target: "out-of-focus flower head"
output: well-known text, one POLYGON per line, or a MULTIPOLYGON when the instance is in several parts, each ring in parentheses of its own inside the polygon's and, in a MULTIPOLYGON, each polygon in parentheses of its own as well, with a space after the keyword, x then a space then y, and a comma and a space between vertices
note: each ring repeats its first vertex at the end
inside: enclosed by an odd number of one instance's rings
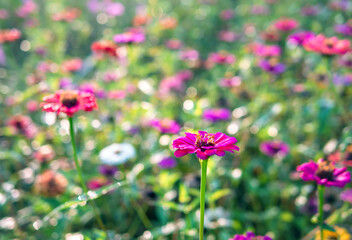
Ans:
POLYGON ((82 69, 83 63, 81 59, 79 58, 75 58, 64 61, 61 65, 61 69, 65 72, 76 72, 82 69))
POLYGON ((308 51, 315 52, 320 54, 329 56, 334 55, 342 55, 348 52, 351 52, 351 46, 350 41, 345 39, 341 40, 336 37, 326 38, 323 34, 319 34, 319 35, 312 37, 307 38, 303 43, 304 48, 308 51))
POLYGON ((51 170, 46 170, 46 171, 37 176, 34 184, 34 188, 36 192, 47 197, 55 197, 64 193, 66 189, 68 182, 66 178, 61 174, 53 171, 51 170))
POLYGON ((269 26, 266 30, 260 33, 260 36, 264 41, 269 42, 276 42, 280 40, 281 39, 281 35, 278 29, 272 26, 269 26))
POLYGON ((252 13, 250 14, 257 15, 268 15, 269 11, 269 8, 265 5, 261 5, 257 4, 259 5, 254 5, 252 6, 250 12, 252 13))
POLYGON ((38 7, 37 8, 37 4, 34 1, 30 0, 24 0, 22 5, 18 8, 16 10, 16 14, 17 16, 22 18, 26 18, 31 14, 36 12, 38 7))
MULTIPOLYGON (((323 232, 323 238, 326 239, 331 239, 346 240, 350 240, 351 238, 351 236, 346 229, 334 226, 335 227, 333 227, 335 231, 332 231, 328 229, 324 229, 323 232)), ((315 240, 321 240, 320 231, 317 231, 315 236, 315 240)))
POLYGON ((67 114, 67 116, 71 117, 77 112, 81 110, 88 112, 93 110, 98 109, 95 96, 93 94, 86 92, 82 92, 74 90, 59 90, 54 94, 52 94, 43 98, 43 102, 41 104, 43 111, 50 112, 55 112, 58 114, 62 112, 67 114))
POLYGON ((125 10, 125 8, 123 4, 119 2, 114 2, 106 1, 105 4, 105 13, 113 17, 120 16, 124 14, 125 10))
POLYGON ((299 24, 295 19, 287 18, 282 18, 278 20, 273 25, 279 30, 283 32, 289 32, 295 29, 299 26, 299 24))
POLYGON ((37 126, 33 123, 30 117, 23 115, 15 115, 10 118, 9 118, 7 122, 7 126, 9 127, 12 134, 21 134, 30 139, 34 138, 36 135, 38 131, 38 130, 37 126))
POLYGON ((126 97, 127 95, 127 91, 121 90, 110 90, 112 91, 108 91, 107 94, 107 98, 112 99, 122 99, 126 97))
POLYGON ((115 175, 115 174, 118 170, 116 166, 106 165, 100 165, 99 168, 99 173, 106 176, 111 177, 115 175))
POLYGON ((112 41, 108 40, 101 40, 99 41, 93 42, 91 46, 91 49, 95 55, 100 56, 108 55, 113 57, 117 57, 117 50, 118 46, 112 41))
POLYGON ((0 44, 8 42, 12 42, 18 40, 21 36, 22 35, 20 31, 19 30, 14 28, 15 29, 10 29, 0 30, 0 44))
POLYGON ((150 21, 151 23, 152 18, 149 14, 145 13, 141 13, 139 14, 138 14, 134 17, 133 22, 133 26, 137 26, 136 27, 148 24, 150 21))
POLYGON ((301 15, 306 16, 314 16, 318 15, 318 14, 320 11, 320 9, 318 5, 306 5, 301 8, 301 15))
POLYGON ((226 151, 233 152, 233 150, 239 151, 239 147, 234 144, 238 141, 235 137, 230 137, 224 134, 219 132, 215 134, 208 133, 204 131, 198 131, 198 134, 190 133, 185 133, 186 137, 180 137, 173 141, 172 145, 174 149, 178 149, 174 153, 176 157, 180 157, 184 156, 188 154, 196 153, 197 157, 204 160, 209 158, 211 155, 224 156, 226 151))
POLYGON ((110 145, 101 150, 99 154, 99 157, 102 163, 108 165, 119 165, 124 163, 128 160, 134 158, 136 155, 135 149, 132 144, 126 143, 114 143, 110 145))
POLYGON ((237 76, 233 76, 235 77, 226 78, 222 78, 219 85, 222 87, 231 88, 240 86, 242 84, 242 80, 241 77, 237 76))
POLYGON ((345 67, 352 68, 352 52, 349 52, 349 53, 342 55, 339 59, 339 64, 345 67))
POLYGON ((171 169, 176 167, 177 166, 177 162, 174 158, 170 157, 165 157, 161 159, 158 163, 159 167, 163 169, 171 169))
POLYGON ((97 177, 90 179, 87 183, 87 185, 88 189, 92 190, 96 190, 104 186, 106 186, 112 183, 107 179, 104 177, 97 177))
POLYGON ((240 35, 235 32, 231 31, 224 30, 220 31, 218 35, 218 39, 225 42, 233 42, 240 38, 240 35))
POLYGON ((279 156, 280 157, 285 157, 289 152, 289 147, 285 142, 279 141, 268 141, 260 144, 260 148, 261 152, 262 152, 268 156, 273 157, 279 156))
POLYGON ((172 17, 165 17, 160 20, 160 23, 161 29, 167 30, 165 29, 173 29, 177 27, 178 23, 177 19, 172 17))
POLYGON ((348 202, 352 204, 352 189, 348 189, 346 190, 342 192, 341 192, 340 196, 341 200, 348 202))
POLYGON ((186 61, 197 61, 199 58, 199 54, 197 50, 193 49, 188 49, 181 51, 179 55, 180 59, 186 61))
POLYGON ((165 46, 170 49, 175 50, 180 49, 182 46, 182 41, 181 41, 177 39, 170 39, 166 41, 165 46))
POLYGON ((297 46, 301 46, 305 40, 311 37, 313 37, 315 36, 313 32, 307 31, 300 31, 295 33, 294 33, 288 36, 288 41, 289 43, 297 46))
POLYGON ((166 118, 162 119, 155 119, 150 122, 151 127, 152 126, 160 132, 164 134, 175 134, 179 133, 181 126, 174 120, 166 118))
POLYGON ((26 109, 30 112, 34 112, 38 110, 39 106, 39 105, 38 101, 34 100, 29 100, 31 101, 28 101, 26 105, 26 109))
POLYGON ((85 82, 81 84, 80 84, 78 88, 79 91, 93 94, 96 98, 105 98, 106 96, 106 92, 95 83, 93 82, 85 82))
POLYGON ((256 56, 261 57, 277 57, 281 55, 281 48, 277 45, 264 45, 259 43, 249 44, 248 47, 249 51, 254 53, 256 56))
POLYGON ((103 77, 104 82, 111 82, 118 81, 120 79, 119 74, 115 71, 109 71, 105 73, 103 77))
POLYGON ((341 34, 345 36, 352 36, 352 19, 348 20, 345 24, 341 24, 335 25, 335 30, 336 32, 341 34))
POLYGON ((247 233, 243 235, 239 235, 237 234, 232 238, 228 240, 272 240, 272 238, 268 236, 257 236, 252 232, 247 232, 247 233))
POLYGON ((9 15, 7 10, 5 9, 0 9, 0 19, 7 19, 9 15))
POLYGON ((180 91, 182 91, 183 90, 185 86, 185 82, 193 77, 193 73, 189 70, 184 70, 179 72, 174 76, 168 77, 163 79, 160 84, 159 91, 161 96, 168 96, 171 90, 180 91))
POLYGON ((347 11, 351 5, 351 2, 348 0, 333 0, 335 1, 330 1, 329 6, 332 10, 339 11, 347 11))
POLYGON ((286 70, 286 68, 285 64, 279 62, 278 59, 274 58, 267 60, 264 59, 259 62, 259 67, 263 69, 265 71, 274 75, 278 75, 282 73, 286 70))
POLYGON ((140 43, 145 41, 145 36, 144 32, 141 31, 141 29, 133 28, 134 29, 130 29, 126 32, 120 34, 116 34, 113 39, 116 43, 140 43))
POLYGON ((308 79, 310 79, 317 83, 318 87, 322 88, 326 88, 329 84, 329 78, 327 74, 323 73, 313 73, 315 72, 308 74, 308 79))
POLYGON ((81 15, 81 10, 77 8, 68 8, 60 12, 58 12, 52 15, 52 20, 55 21, 60 21, 71 22, 77 18, 81 15))
POLYGON ((334 163, 329 162, 322 159, 319 159, 317 163, 312 161, 302 164, 297 167, 297 171, 301 173, 302 180, 307 181, 315 181, 317 184, 322 185, 329 187, 334 186, 342 188, 351 181, 351 174, 347 170, 347 168, 336 168, 334 163))
POLYGON ((211 122, 226 121, 230 119, 231 117, 231 111, 225 108, 216 108, 212 109, 208 109, 204 110, 203 115, 203 119, 207 120, 211 122))
POLYGON ((227 9, 220 12, 220 18, 223 20, 228 20, 233 19, 235 15, 234 11, 230 9, 227 9))
POLYGON ((34 159, 38 161, 40 163, 46 163, 54 159, 55 155, 55 152, 51 145, 42 145, 33 155, 34 159))
POLYGON ((352 84, 352 74, 341 75, 335 74, 333 78, 333 81, 335 85, 337 85, 348 86, 352 84))
POLYGON ((208 57, 208 61, 211 63, 222 64, 230 64, 234 63, 236 59, 235 56, 224 51, 222 51, 218 52, 210 53, 208 57))

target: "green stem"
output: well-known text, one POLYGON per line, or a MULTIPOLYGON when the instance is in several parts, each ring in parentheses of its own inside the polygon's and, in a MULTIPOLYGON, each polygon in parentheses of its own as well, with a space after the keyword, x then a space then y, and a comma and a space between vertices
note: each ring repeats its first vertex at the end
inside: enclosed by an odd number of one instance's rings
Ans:
MULTIPOLYGON (((88 188, 84 180, 81 168, 77 155, 77 150, 75 138, 74 126, 74 122, 72 117, 68 117, 70 128, 70 133, 71 141, 73 152, 73 156, 79 180, 83 189, 84 193, 87 194, 88 192, 88 188)), ((94 201, 89 201, 94 213, 99 226, 102 229, 106 232, 108 238, 109 238, 108 234, 101 218, 98 211, 94 201)))
POLYGON ((320 230, 321 240, 323 240, 323 226, 324 220, 323 213, 324 197, 324 189, 325 189, 324 185, 318 185, 318 192, 319 208, 319 220, 320 230))
POLYGON ((205 200, 206 182, 207 168, 207 164, 208 160, 207 159, 205 160, 200 159, 201 169, 201 178, 200 197, 200 223, 199 236, 199 240, 203 240, 204 234, 204 218, 205 204, 205 200))

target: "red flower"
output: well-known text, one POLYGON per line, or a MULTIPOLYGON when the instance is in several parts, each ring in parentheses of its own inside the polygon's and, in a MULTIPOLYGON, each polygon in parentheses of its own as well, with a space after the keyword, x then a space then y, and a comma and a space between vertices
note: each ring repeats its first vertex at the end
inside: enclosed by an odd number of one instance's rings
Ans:
POLYGON ((70 117, 80 110, 83 110, 87 112, 98 109, 95 96, 93 94, 86 92, 82 92, 71 90, 60 90, 53 94, 52 94, 43 98, 43 103, 41 103, 41 108, 42 106, 43 111, 50 112, 58 112, 56 113, 64 112, 70 117))
POLYGON ((92 51, 96 54, 105 54, 116 57, 117 56, 117 52, 116 51, 118 47, 114 42, 107 40, 101 40, 99 41, 93 42, 91 46, 92 51))
POLYGON ((17 29, 7 29, 3 30, 0 30, 0 44, 2 43, 15 41, 21 37, 21 32, 17 29))
POLYGON ((215 134, 208 133, 204 131, 199 131, 198 134, 189 133, 185 133, 187 137, 180 137, 173 141, 173 148, 177 149, 174 153, 176 157, 181 157, 188 154, 196 153, 197 157, 204 160, 208 158, 213 155, 224 156, 226 151, 233 152, 233 150, 239 151, 238 146, 234 145, 238 140, 234 137, 230 137, 224 134, 219 132, 215 134))
POLYGON ((342 55, 346 53, 351 51, 351 48, 350 41, 345 39, 344 40, 340 40, 336 37, 334 37, 328 38, 321 34, 319 34, 319 35, 305 39, 303 43, 304 48, 308 51, 316 52, 321 54, 324 55, 342 55))

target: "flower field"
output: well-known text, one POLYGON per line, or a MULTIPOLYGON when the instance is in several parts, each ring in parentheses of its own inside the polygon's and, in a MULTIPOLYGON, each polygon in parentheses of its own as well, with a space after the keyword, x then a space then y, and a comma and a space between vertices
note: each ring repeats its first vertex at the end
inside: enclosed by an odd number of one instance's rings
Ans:
POLYGON ((352 226, 352 109, 352 2, 348 0, 250 0, 87 0, 83 1, 53 0, 1 0, 0 8, 0 239, 126 240, 130 239, 147 240, 351 240, 352 226))

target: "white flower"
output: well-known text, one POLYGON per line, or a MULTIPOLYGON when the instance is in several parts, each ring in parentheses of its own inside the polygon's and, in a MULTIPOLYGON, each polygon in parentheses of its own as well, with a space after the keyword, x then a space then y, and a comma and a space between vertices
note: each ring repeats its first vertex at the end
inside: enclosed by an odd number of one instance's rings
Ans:
POLYGON ((102 163, 109 165, 117 165, 125 163, 128 159, 134 158, 136 154, 133 145, 132 145, 128 143, 123 143, 117 144, 119 143, 114 143, 110 145, 101 150, 99 154, 99 157, 102 163))

